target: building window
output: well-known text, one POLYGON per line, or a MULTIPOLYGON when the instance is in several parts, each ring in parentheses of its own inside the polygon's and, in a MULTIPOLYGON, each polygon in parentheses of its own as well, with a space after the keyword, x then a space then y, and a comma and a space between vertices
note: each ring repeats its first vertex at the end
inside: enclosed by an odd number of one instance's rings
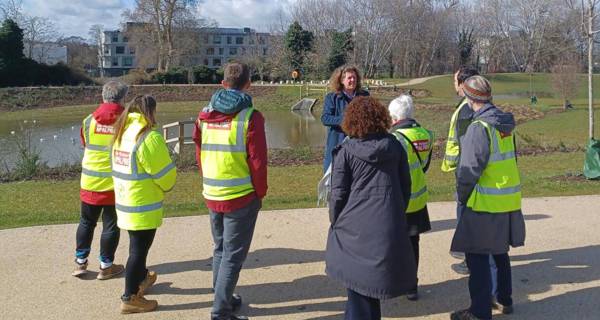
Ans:
POLYGON ((254 45, 254 38, 252 37, 249 38, 249 43, 250 45, 254 45))
POLYGON ((129 54, 131 55, 135 55, 136 51, 135 47, 130 47, 129 50, 129 54))
POLYGON ((267 48, 263 48, 263 55, 266 56, 267 54, 267 48))
POLYGON ((223 55, 224 53, 224 48, 219 48, 219 55, 223 55))
POLYGON ((210 65, 209 64, 209 60, 205 58, 203 61, 203 64, 206 66, 210 65))
POLYGON ((213 35, 213 44, 221 44, 221 36, 219 36, 213 35))
POLYGON ((119 65, 119 61, 118 57, 113 57, 112 60, 112 66, 117 66, 119 65))
POLYGON ((241 50, 242 48, 241 55, 245 55, 246 53, 246 48, 242 47, 241 50))
POLYGON ((123 36, 125 37, 123 37, 123 42, 126 42, 124 43, 128 42, 128 37, 123 36))
POLYGON ((243 44, 244 42, 244 41, 243 37, 236 37, 236 44, 243 44))
POLYGON ((238 53, 237 48, 233 47, 234 48, 229 48, 229 54, 232 55, 237 55, 238 53))
POLYGON ((221 65, 221 59, 217 58, 216 58, 214 59, 213 60, 213 66, 220 67, 221 65))
POLYGON ((116 42, 114 43, 118 42, 118 35, 113 35, 112 38, 112 42, 116 42))
POLYGON ((117 46, 116 49, 116 54, 124 54, 125 50, 125 47, 123 46, 117 46))
POLYGON ((207 48, 206 50, 206 54, 209 55, 214 55, 214 48, 207 48))
POLYGON ((123 66, 129 67, 133 65, 133 58, 131 57, 124 57, 123 60, 123 66))
POLYGON ((262 36, 258 38, 258 41, 260 45, 264 45, 265 43, 265 41, 264 36, 263 38, 262 36))
POLYGON ((227 44, 232 44, 232 40, 231 36, 227 36, 227 44))
POLYGON ((209 43, 209 36, 208 35, 204 35, 203 39, 204 37, 204 43, 207 44, 209 43))
POLYGON ((105 52, 104 50, 105 55, 110 55, 110 48, 105 48, 105 52))

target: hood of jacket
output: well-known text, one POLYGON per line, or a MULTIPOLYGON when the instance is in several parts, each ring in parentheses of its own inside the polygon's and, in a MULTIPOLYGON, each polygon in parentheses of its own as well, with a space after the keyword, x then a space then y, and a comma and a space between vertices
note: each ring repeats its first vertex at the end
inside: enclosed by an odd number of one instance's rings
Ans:
POLYGON ((206 112, 217 111, 223 114, 231 115, 237 113, 243 109, 252 106, 252 100, 251 96, 243 92, 238 90, 228 89, 218 89, 212 96, 209 105, 202 111, 206 112))
POLYGON ((366 162, 375 163, 380 163, 390 161, 398 161, 399 155, 399 143, 392 135, 386 134, 374 134, 376 135, 371 135, 364 138, 351 138, 345 142, 347 152, 366 162))
POLYGON ((501 132, 506 133, 511 133, 514 129, 516 125, 513 114, 508 112, 504 112, 499 109, 491 104, 486 104, 485 106, 473 114, 473 120, 480 120, 485 122, 491 125, 501 132))
POLYGON ((116 103, 102 103, 93 113, 92 115, 97 122, 103 125, 112 125, 122 113, 124 109, 122 106, 116 103))

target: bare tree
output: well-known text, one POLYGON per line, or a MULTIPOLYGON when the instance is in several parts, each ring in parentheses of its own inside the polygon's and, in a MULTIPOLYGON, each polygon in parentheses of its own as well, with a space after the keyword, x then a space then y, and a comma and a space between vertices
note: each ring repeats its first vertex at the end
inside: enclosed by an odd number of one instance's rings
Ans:
POLYGON ((184 28, 183 24, 187 24, 194 19, 189 19, 194 16, 191 12, 195 7, 197 0, 135 0, 135 6, 133 11, 125 11, 124 16, 127 20, 141 23, 147 30, 146 34, 151 38, 155 44, 157 55, 157 60, 156 64, 157 70, 162 72, 169 70, 175 59, 177 53, 176 42, 176 31, 184 28))
POLYGON ((59 36, 56 32, 56 26, 49 18, 41 17, 37 17, 25 17, 23 22, 24 32, 24 40, 26 55, 29 59, 34 58, 34 47, 37 47, 37 51, 38 59, 42 59, 45 57, 47 49, 49 48, 47 42, 57 39, 59 36))
POLYGON ((588 98, 589 120, 589 139, 594 139, 594 119, 593 96, 593 52, 596 36, 600 31, 600 29, 596 29, 597 19, 600 12, 596 11, 600 9, 600 0, 581 0, 579 3, 575 0, 566 0, 569 7, 580 12, 581 16, 581 23, 582 33, 587 41, 588 61, 588 98))
POLYGON ((569 100, 573 98, 576 94, 579 86, 579 75, 578 73, 579 69, 577 65, 565 63, 555 65, 552 69, 552 75, 551 79, 553 88, 560 98, 563 99, 563 106, 565 110, 571 107, 569 100))

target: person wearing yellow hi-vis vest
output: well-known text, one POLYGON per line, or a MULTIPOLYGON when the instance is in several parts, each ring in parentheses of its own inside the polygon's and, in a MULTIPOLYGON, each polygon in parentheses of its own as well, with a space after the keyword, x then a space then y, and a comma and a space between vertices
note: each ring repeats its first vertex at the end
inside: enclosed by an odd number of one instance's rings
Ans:
MULTIPOLYGON (((460 154, 460 147, 459 143, 460 139, 465 133, 467 128, 470 123, 473 112, 469 106, 467 100, 464 96, 463 89, 463 84, 466 79, 479 73, 477 69, 471 66, 466 65, 460 67, 454 75, 454 88, 457 94, 461 99, 457 106, 451 118, 450 122, 448 135, 441 167, 443 172, 452 172, 456 169, 460 154)), ((451 265, 452 270, 460 274, 468 275, 469 271, 464 258, 464 253, 450 252, 452 256, 463 261, 451 265)), ((457 207, 457 219, 460 219, 462 208, 459 204, 457 207)), ((491 265, 492 273, 495 274, 495 266, 491 265)))
POLYGON ((88 257, 90 253, 94 231, 101 214, 103 225, 100 243, 100 269, 96 279, 103 280, 109 279, 125 271, 123 265, 113 263, 120 236, 120 231, 117 225, 117 216, 115 210, 115 198, 111 173, 110 148, 114 134, 114 123, 123 111, 123 102, 129 88, 123 83, 115 81, 109 81, 103 87, 102 91, 103 103, 92 113, 83 120, 81 130, 81 139, 84 150, 80 187, 81 215, 76 235, 75 267, 72 273, 73 276, 80 277, 88 273, 88 257))
POLYGON ((456 169, 460 152, 459 138, 465 133, 470 121, 473 112, 469 106, 462 90, 463 82, 468 78, 475 75, 479 75, 479 72, 475 68, 468 66, 462 66, 454 75, 454 87, 458 96, 461 97, 461 101, 456 105, 456 108, 451 117, 444 155, 442 161, 441 170, 444 172, 451 172, 456 169))
POLYGON ((164 193, 172 189, 176 180, 176 170, 163 136, 155 130, 156 101, 152 96, 136 96, 127 107, 115 125, 115 137, 111 155, 118 222, 120 228, 128 231, 130 240, 129 254, 125 275, 125 291, 121 298, 121 313, 135 313, 153 311, 158 305, 156 300, 145 300, 144 293, 157 279, 156 273, 146 269, 146 259, 158 227, 162 225, 164 193))
MULTIPOLYGON (((417 267, 419 263, 419 248, 420 234, 431 230, 431 226, 427 207, 428 195, 426 179, 425 174, 429 167, 432 152, 433 134, 429 131, 421 126, 414 118, 414 108, 413 99, 408 95, 402 95, 391 101, 388 108, 393 122, 391 130, 392 134, 400 141, 407 154, 410 169, 411 183, 411 194, 409 203, 406 212, 408 232, 411 241, 417 267)), ((418 300, 418 288, 417 285, 406 294, 407 299, 414 301, 418 300)))
POLYGON ((512 114, 501 111, 492 104, 492 90, 489 81, 481 76, 472 76, 463 82, 463 91, 474 114, 466 133, 460 139, 461 152, 456 172, 457 184, 457 201, 464 207, 453 237, 451 250, 465 253, 466 261, 470 271, 469 288, 471 300, 471 308, 453 312, 450 319, 491 319, 493 306, 499 309, 506 314, 513 312, 511 269, 508 253, 510 246, 515 247, 524 245, 525 235, 525 225, 521 207, 521 184, 517 161, 517 153, 515 141, 515 122, 512 114), (490 254, 497 267, 497 297, 491 297, 492 283, 490 268, 490 254))
POLYGON ((196 144, 197 159, 202 176, 203 190, 202 194, 209 210, 214 246, 212 265, 214 298, 210 319, 244 319, 244 317, 234 314, 242 305, 242 298, 234 292, 240 272, 250 247, 258 214, 267 191, 267 148, 263 115, 253 107, 251 96, 245 92, 250 87, 250 71, 247 65, 240 63, 228 63, 224 69, 223 89, 217 90, 211 98, 209 105, 200 112, 193 134, 193 139, 196 144))

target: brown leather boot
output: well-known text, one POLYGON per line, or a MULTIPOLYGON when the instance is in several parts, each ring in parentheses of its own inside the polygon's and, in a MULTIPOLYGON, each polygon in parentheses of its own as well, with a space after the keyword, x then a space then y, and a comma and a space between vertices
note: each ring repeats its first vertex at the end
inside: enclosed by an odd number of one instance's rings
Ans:
POLYGON ((143 296, 148 289, 156 282, 157 278, 157 273, 153 271, 148 271, 146 277, 142 282, 139 287, 138 295, 139 294, 143 296))
POLYGON ((116 264, 112 264, 111 266, 105 269, 100 269, 99 274, 98 272, 97 279, 100 280, 106 280, 114 277, 122 273, 125 269, 123 265, 116 264))
POLYGON ((158 304, 156 300, 148 300, 138 293, 139 294, 132 295, 128 298, 124 297, 121 298, 121 304, 120 309, 122 314, 139 313, 149 312, 154 310, 157 308, 158 304))

